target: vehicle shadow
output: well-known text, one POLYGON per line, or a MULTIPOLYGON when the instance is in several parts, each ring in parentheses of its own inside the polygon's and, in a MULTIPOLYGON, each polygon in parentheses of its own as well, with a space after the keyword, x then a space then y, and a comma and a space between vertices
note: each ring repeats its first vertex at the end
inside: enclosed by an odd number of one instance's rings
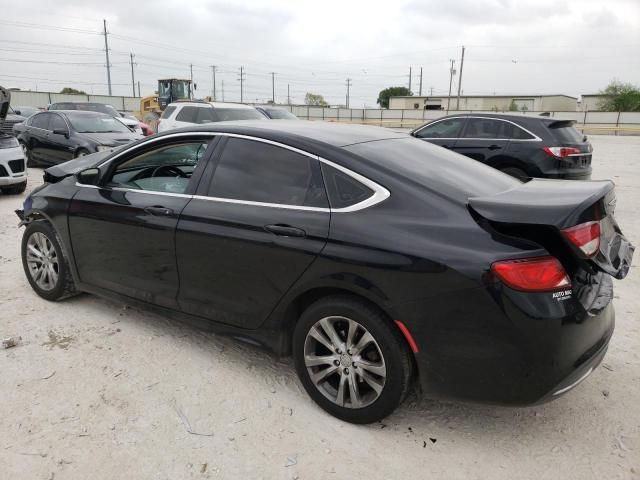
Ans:
MULTIPOLYGON (((236 378, 251 385, 262 384, 265 398, 277 391, 285 390, 314 408, 323 421, 342 423, 317 407, 307 395, 297 377, 292 359, 288 357, 281 358, 264 348, 233 338, 202 330, 185 323, 119 303, 87 295, 83 295, 66 301, 84 303, 89 299, 99 308, 121 317, 120 321, 123 325, 129 323, 155 335, 175 338, 179 348, 198 350, 204 355, 210 355, 234 371, 236 378)), ((465 433, 488 438, 513 435, 515 427, 531 434, 566 415, 569 402, 565 397, 546 404, 529 407, 511 407, 436 400, 423 395, 414 387, 403 404, 390 416, 379 422, 369 425, 351 427, 373 431, 386 429, 414 437, 417 443, 437 441, 438 436, 456 430, 456 434, 465 433)), ((581 422, 576 414, 575 422, 581 422)))

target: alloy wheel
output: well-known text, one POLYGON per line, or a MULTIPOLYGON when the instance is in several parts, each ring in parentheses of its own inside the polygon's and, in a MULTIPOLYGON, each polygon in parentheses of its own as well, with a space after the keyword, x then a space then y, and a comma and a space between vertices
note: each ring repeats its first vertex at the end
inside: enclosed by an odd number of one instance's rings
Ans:
POLYGON ((385 385, 387 369, 380 347, 370 332, 360 323, 343 316, 329 316, 317 321, 307 333, 304 345, 304 361, 309 377, 319 392, 335 404, 347 408, 362 408, 371 404, 380 397, 385 385))
POLYGON ((58 282, 59 274, 59 261, 55 247, 49 238, 44 234, 40 232, 35 232, 28 238, 27 245, 26 258, 29 274, 38 287, 45 291, 49 291, 55 288, 58 282))

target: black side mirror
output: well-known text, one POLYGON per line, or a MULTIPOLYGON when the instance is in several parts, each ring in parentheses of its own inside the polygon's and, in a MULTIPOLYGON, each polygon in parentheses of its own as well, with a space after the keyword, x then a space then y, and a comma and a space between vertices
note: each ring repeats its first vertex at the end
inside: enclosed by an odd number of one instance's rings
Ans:
POLYGON ((53 134, 66 136, 65 137, 65 138, 69 138, 69 133, 66 129, 62 129, 58 128, 53 130, 53 134))
POLYGON ((14 110, 14 113, 17 115, 21 115, 21 111, 19 110, 14 110))
POLYGON ((98 185, 100 178, 100 170, 97 168, 91 168, 81 171, 76 174, 76 178, 77 182, 83 185, 94 185, 94 186, 98 185))

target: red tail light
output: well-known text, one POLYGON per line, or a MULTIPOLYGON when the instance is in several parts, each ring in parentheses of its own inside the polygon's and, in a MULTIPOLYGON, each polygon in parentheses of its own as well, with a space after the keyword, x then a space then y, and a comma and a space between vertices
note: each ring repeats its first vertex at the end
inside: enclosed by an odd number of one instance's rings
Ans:
POLYGON ((600 223, 596 221, 592 221, 561 230, 563 235, 583 252, 588 257, 594 256, 598 252, 600 245, 600 223))
POLYGON ((553 291, 570 287, 571 283, 569 278, 563 266, 555 257, 547 256, 531 258, 501 261, 493 263, 491 267, 492 272, 504 283, 508 286, 516 290, 528 292, 540 292, 553 291))
POLYGON ((579 148, 571 147, 544 147, 543 149, 545 153, 546 153, 550 156, 558 158, 564 158, 569 156, 580 155, 584 154, 582 153, 579 148))

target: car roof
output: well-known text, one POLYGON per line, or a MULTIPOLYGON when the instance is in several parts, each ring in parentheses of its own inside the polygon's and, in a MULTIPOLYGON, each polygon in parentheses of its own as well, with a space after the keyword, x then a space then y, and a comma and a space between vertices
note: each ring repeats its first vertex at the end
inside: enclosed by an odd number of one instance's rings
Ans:
POLYGON ((224 102, 215 102, 193 101, 178 101, 167 105, 173 107, 184 106, 188 106, 203 107, 210 106, 214 108, 224 108, 235 109, 252 110, 255 108, 248 105, 236 103, 224 102))
POLYGON ((410 138, 408 134, 380 127, 363 125, 343 124, 332 122, 297 120, 279 120, 275 122, 256 120, 245 121, 241 120, 229 122, 218 122, 168 131, 161 135, 168 135, 181 131, 234 133, 240 135, 249 135, 279 141, 294 140, 298 143, 310 142, 308 143, 322 143, 337 147, 341 147, 353 144, 397 138, 410 138))
POLYGON ((102 116, 112 118, 110 115, 95 111, 81 110, 53 110, 51 111, 41 112, 35 115, 42 113, 59 113, 67 115, 72 114, 75 116, 102 116))

